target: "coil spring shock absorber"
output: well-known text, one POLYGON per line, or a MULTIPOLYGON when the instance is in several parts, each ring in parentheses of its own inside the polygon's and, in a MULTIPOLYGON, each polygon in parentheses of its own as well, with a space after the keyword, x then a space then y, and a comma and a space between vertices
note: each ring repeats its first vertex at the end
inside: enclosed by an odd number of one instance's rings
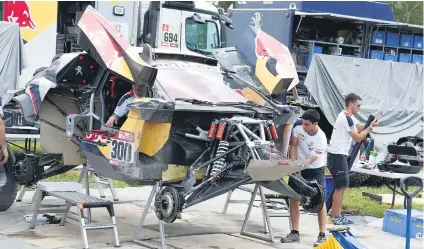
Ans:
MULTIPOLYGON (((213 176, 220 172, 224 167, 225 165, 225 157, 223 157, 219 159, 213 162, 213 163, 210 175, 213 176)), ((219 143, 216 154, 216 156, 218 156, 228 151, 229 147, 229 143, 226 141, 221 140, 219 143)))

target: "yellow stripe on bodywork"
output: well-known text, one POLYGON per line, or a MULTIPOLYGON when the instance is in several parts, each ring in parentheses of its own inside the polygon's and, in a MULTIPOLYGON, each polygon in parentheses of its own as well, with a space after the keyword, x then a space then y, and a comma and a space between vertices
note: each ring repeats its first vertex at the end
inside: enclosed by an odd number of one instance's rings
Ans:
POLYGON ((143 128, 143 131, 141 135, 141 141, 139 151, 149 156, 155 155, 158 151, 162 149, 169 137, 169 132, 171 127, 171 123, 159 123, 151 121, 145 121, 143 128))
POLYGON ((271 94, 273 94, 279 84, 279 83, 282 79, 280 75, 274 76, 266 67, 267 57, 259 57, 257 60, 256 64, 255 73, 258 78, 267 91, 271 94))
MULTIPOLYGON (((163 171, 162 175, 162 179, 164 183, 180 181, 184 180, 188 167, 186 166, 182 166, 173 164, 169 164, 167 170, 163 171)), ((198 171, 197 172, 195 176, 197 180, 201 179, 205 174, 207 169, 206 167, 198 171)))
POLYGON ((257 93, 249 87, 247 87, 241 90, 243 94, 248 100, 260 105, 264 105, 265 104, 265 100, 257 93))
POLYGON ((130 70, 127 63, 123 57, 120 58, 115 60, 112 65, 111 68, 111 69, 129 80, 133 82, 134 82, 134 79, 130 70))

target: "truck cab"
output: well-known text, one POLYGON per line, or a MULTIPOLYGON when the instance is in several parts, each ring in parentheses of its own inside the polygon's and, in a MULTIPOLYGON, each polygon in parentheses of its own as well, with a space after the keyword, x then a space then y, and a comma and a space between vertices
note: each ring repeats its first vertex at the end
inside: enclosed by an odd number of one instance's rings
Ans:
POLYGON ((148 44, 157 51, 165 50, 172 53, 179 53, 189 55, 196 55, 200 54, 208 56, 212 56, 212 50, 224 47, 226 46, 226 32, 227 28, 232 28, 231 20, 224 14, 222 9, 218 9, 213 5, 204 1, 151 1, 148 8, 143 15, 142 26, 142 31, 137 43, 137 47, 143 44, 148 44))

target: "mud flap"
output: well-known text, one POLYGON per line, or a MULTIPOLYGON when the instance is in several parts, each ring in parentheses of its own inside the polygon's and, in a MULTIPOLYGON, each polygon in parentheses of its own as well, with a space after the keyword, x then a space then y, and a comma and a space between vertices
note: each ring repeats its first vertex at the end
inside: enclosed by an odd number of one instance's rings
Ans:
POLYGON ((17 195, 18 189, 18 185, 15 178, 13 171, 13 166, 15 162, 15 157, 12 151, 8 145, 9 158, 6 166, 0 164, 0 181, 3 185, 0 188, 0 212, 8 210, 13 203, 17 195))

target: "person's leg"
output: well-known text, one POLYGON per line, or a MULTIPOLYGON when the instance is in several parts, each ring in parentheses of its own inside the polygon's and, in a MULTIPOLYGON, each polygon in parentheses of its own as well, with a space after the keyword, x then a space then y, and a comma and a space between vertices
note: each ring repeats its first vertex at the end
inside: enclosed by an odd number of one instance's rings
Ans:
POLYGON ((300 231, 299 230, 299 216, 300 218, 299 202, 296 200, 290 199, 290 217, 292 226, 292 230, 300 231))
MULTIPOLYGON (((310 181, 314 180, 318 182, 321 186, 323 195, 325 195, 326 191, 325 170, 324 166, 320 168, 304 170, 303 174, 302 175, 306 180, 310 181)), ((316 242, 314 243, 314 247, 315 247, 321 244, 326 241, 326 237, 325 233, 326 229, 326 224, 327 212, 325 202, 324 202, 322 207, 318 214, 319 233, 316 242)))
POLYGON ((349 184, 349 176, 348 169, 347 156, 343 155, 335 155, 331 154, 329 162, 329 170, 333 178, 333 183, 335 187, 335 191, 333 195, 332 203, 331 222, 336 225, 343 225, 352 224, 352 222, 342 217, 341 213, 344 193, 347 188, 349 184))
MULTIPOLYGON (((299 229, 299 219, 300 213, 299 208, 299 204, 297 200, 289 199, 290 211, 290 218, 292 226, 292 230, 291 231, 286 237, 282 237, 281 240, 282 243, 289 243, 300 242, 299 229)), ((296 191, 298 189, 294 186, 291 178, 289 178, 288 185, 296 191)))

